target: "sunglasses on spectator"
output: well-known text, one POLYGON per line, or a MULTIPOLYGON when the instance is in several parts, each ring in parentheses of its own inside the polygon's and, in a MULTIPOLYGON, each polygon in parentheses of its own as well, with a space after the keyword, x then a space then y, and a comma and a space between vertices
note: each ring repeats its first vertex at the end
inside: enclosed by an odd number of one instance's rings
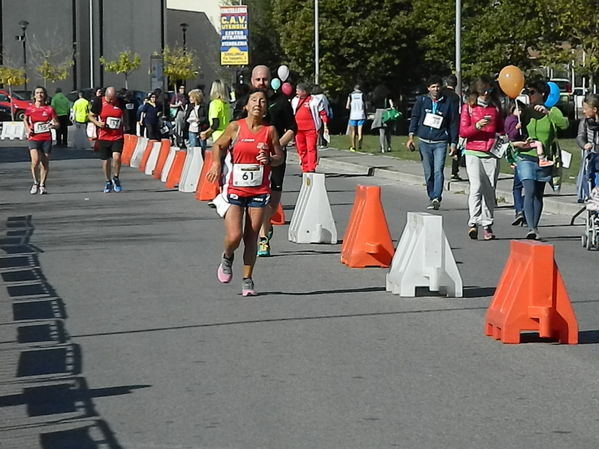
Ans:
POLYGON ((488 95, 492 93, 494 90, 493 88, 490 88, 486 89, 483 93, 484 95, 488 95))
POLYGON ((533 95, 537 93, 538 92, 534 89, 529 89, 528 91, 528 95, 533 95))

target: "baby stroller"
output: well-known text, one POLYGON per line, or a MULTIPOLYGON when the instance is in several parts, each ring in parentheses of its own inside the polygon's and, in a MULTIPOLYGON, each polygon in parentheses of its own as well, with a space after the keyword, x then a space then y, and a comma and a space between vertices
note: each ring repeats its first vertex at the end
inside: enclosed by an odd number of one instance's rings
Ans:
POLYGON ((585 206, 586 213, 585 222, 585 232, 581 237, 582 246, 589 250, 599 250, 599 171, 596 166, 599 162, 599 155, 592 154, 588 162, 589 189, 590 191, 589 198, 585 206))
POLYGON ((585 224, 585 232, 581 237, 582 246, 589 250, 595 250, 599 249, 599 187, 595 187, 591 192, 589 200, 585 207, 586 211, 585 224))

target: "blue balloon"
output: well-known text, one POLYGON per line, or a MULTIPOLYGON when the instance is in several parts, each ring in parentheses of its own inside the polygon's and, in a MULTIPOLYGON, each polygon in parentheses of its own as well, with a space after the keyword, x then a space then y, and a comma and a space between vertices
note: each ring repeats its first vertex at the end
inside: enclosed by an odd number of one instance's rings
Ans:
POLYGON ((546 84, 548 84, 550 91, 546 101, 545 102, 545 107, 550 108, 554 106, 559 102, 560 98, 560 92, 559 88, 557 84, 553 82, 549 82, 546 84))
POLYGON ((281 87, 281 81, 277 78, 273 78, 275 79, 272 79, 270 84, 273 90, 276 91, 281 87))

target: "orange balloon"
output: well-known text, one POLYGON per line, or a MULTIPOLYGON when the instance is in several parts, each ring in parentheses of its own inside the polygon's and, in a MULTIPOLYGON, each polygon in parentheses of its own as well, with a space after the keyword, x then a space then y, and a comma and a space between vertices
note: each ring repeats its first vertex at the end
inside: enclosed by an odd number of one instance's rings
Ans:
POLYGON ((498 82, 501 89, 508 97, 514 99, 520 95, 525 83, 525 79, 523 73, 517 66, 510 65, 503 68, 499 73, 498 82))

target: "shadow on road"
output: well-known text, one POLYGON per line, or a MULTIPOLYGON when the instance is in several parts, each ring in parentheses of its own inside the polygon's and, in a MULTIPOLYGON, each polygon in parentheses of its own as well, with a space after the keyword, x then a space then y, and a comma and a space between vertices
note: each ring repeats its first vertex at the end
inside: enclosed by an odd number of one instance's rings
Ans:
MULTIPOLYGON (((0 409, 7 418, 0 423, 3 443, 17 442, 23 431, 28 431, 37 442, 35 446, 44 449, 122 449, 108 425, 97 412, 93 402, 93 398, 131 394, 138 389, 151 387, 148 385, 135 385, 90 389, 82 374, 82 355, 80 345, 73 342, 65 327, 67 315, 65 304, 45 277, 38 256, 41 250, 30 244, 29 240, 34 231, 31 216, 8 217, 6 236, 0 239, 0 277, 11 301, 13 319, 2 323, 3 327, 14 331, 14 339, 0 342, 0 351, 2 355, 2 369, 0 373, 0 384, 13 393, 0 396, 0 409)), ((26 444, 27 449, 35 447, 26 444)), ((1 149, 0 155, 7 150, 1 149)))
MULTIPOLYGON (((99 159, 96 152, 89 150, 82 150, 71 148, 57 147, 53 147, 50 160, 69 160, 92 159, 99 159)), ((21 147, 0 147, 0 163, 30 162, 30 157, 26 141, 23 141, 21 147)))

